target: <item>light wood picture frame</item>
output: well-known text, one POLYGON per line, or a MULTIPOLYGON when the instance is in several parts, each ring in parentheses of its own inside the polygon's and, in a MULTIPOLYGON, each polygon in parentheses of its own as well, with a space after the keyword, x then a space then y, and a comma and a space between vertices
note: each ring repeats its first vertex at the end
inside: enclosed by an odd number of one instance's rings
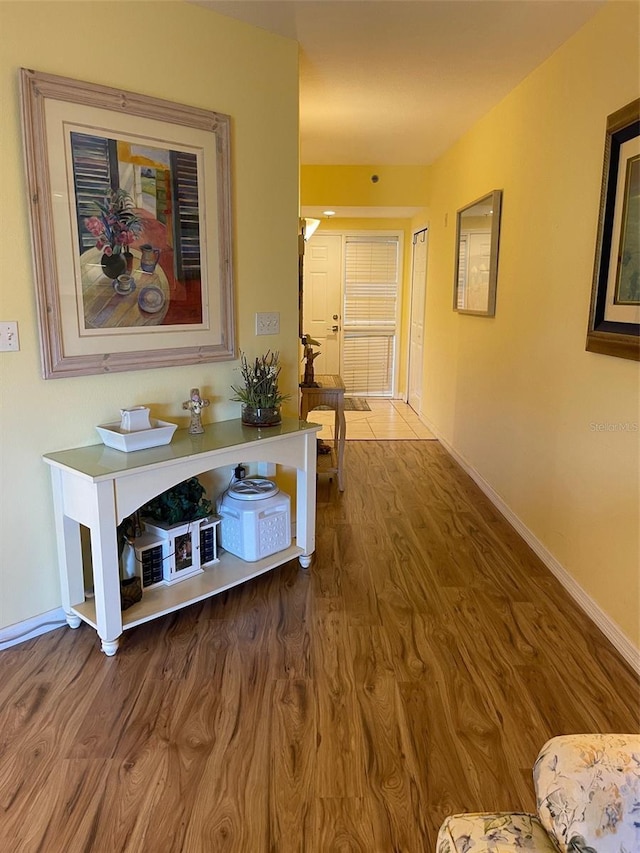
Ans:
POLYGON ((21 68, 20 76, 23 131, 43 377, 49 379, 236 359, 235 334, 229 116, 134 93, 21 68))
POLYGON ((640 98, 608 116, 605 137, 605 146, 598 227, 586 347, 586 351, 633 360, 640 360, 640 98))

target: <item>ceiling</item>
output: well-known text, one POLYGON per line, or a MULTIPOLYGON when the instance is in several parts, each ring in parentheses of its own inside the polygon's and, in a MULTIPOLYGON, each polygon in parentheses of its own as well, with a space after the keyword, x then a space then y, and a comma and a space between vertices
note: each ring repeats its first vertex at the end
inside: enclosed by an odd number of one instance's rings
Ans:
POLYGON ((197 0, 199 5, 300 42, 300 124, 302 164, 327 165, 429 165, 597 12, 606 0, 219 0, 197 0))

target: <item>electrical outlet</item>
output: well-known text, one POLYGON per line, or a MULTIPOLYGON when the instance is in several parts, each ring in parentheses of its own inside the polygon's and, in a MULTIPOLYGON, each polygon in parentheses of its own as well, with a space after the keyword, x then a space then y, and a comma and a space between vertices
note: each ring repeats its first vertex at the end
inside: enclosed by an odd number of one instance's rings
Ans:
POLYGON ((274 335, 280 333, 280 316, 279 312, 258 312, 256 315, 256 335, 274 335))
POLYGON ((19 351, 18 323, 14 321, 0 321, 0 351, 19 351))

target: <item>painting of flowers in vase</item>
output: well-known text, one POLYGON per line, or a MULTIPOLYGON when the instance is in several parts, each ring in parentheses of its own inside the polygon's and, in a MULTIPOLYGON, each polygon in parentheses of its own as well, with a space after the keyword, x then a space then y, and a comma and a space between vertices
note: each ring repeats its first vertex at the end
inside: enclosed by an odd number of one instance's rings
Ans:
POLYGON ((206 322, 206 294, 203 288, 205 258, 201 249, 201 202, 199 188, 199 163, 195 153, 152 145, 146 140, 136 141, 132 138, 111 138, 73 130, 70 134, 70 153, 75 201, 74 214, 78 253, 77 262, 81 291, 78 300, 79 336, 140 331, 140 326, 186 328, 202 327, 206 322))

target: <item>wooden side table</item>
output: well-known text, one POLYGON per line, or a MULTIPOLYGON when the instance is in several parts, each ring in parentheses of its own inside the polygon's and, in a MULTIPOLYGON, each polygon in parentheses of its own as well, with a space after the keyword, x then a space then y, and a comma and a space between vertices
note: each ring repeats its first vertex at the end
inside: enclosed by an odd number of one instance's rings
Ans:
POLYGON ((339 491, 344 491, 344 470, 343 466, 346 435, 346 421, 344 411, 345 384, 339 375, 316 375, 314 380, 318 383, 318 387, 300 386, 301 396, 301 419, 306 420, 308 413, 319 406, 327 406, 335 411, 334 442, 334 466, 324 470, 330 473, 336 473, 339 491))

